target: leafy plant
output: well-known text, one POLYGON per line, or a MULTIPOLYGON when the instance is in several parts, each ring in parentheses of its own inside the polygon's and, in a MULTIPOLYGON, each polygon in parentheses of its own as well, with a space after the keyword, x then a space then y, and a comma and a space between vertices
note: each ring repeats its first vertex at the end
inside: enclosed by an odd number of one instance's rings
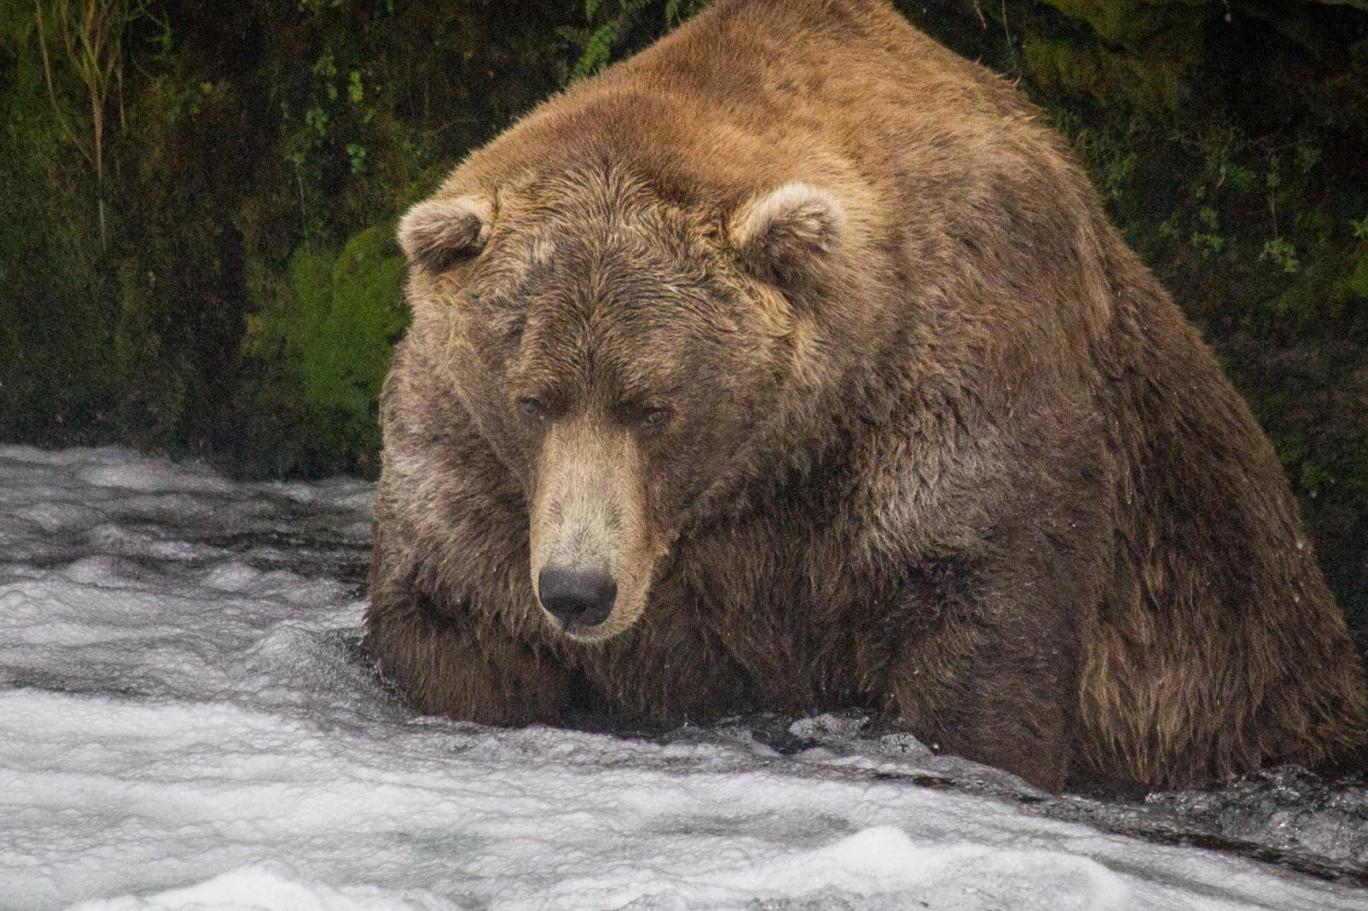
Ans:
POLYGON ((69 140, 93 168, 97 183, 98 220, 102 249, 108 246, 105 203, 106 144, 105 138, 107 110, 111 93, 116 96, 119 121, 123 120, 124 35, 130 24, 144 13, 144 5, 128 0, 35 0, 34 8, 44 76, 54 116, 69 140), (76 75, 84 91, 89 115, 88 132, 70 123, 59 100, 54 75, 54 59, 64 62, 76 75))

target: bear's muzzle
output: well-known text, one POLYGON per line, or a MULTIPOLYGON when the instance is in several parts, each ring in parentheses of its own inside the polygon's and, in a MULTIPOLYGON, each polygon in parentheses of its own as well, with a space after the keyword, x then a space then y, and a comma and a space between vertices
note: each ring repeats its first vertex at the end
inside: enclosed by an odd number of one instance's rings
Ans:
POLYGON ((549 427, 541 449, 529 518, 531 578, 539 602, 559 631, 578 642, 604 641, 630 628, 644 611, 654 565, 663 548, 656 546, 646 515, 640 451, 629 433, 602 420, 582 415, 558 420, 549 427))

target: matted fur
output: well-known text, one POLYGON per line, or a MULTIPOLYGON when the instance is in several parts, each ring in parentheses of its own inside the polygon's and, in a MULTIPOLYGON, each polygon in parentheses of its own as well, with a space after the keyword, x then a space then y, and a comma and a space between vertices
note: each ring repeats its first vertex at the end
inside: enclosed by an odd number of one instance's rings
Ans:
POLYGON ((465 256, 443 256, 441 225, 426 221, 408 287, 414 323, 398 350, 382 400, 385 461, 378 495, 367 643, 421 710, 500 724, 556 720, 573 700, 664 723, 752 708, 802 712, 865 704, 934 745, 1008 768, 1052 789, 1077 773, 1158 785, 1193 785, 1274 762, 1318 763, 1364 741, 1364 673, 1316 563, 1273 449, 1195 331, 1110 224, 1070 152, 1016 89, 910 28, 884 0, 721 0, 651 49, 551 99, 459 166, 426 207, 471 197, 492 201, 478 232, 456 231, 465 256), (571 642, 536 604, 532 525, 589 529, 577 539, 538 547, 600 559, 651 579, 641 610, 616 609, 607 641, 571 642), (588 465, 568 482, 619 490, 610 503, 579 496, 573 523, 550 513, 560 451, 588 465), (518 402, 536 401, 546 420, 529 421, 518 402))

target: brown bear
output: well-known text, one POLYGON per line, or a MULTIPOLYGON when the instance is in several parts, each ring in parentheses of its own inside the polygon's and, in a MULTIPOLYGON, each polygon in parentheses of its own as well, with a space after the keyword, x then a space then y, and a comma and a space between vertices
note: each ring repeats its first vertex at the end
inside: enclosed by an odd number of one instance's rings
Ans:
POLYGON ((367 643, 419 710, 488 723, 556 722, 571 704, 610 707, 620 718, 665 723, 755 709, 799 713, 861 705, 929 742, 1057 790, 1075 775, 1154 786, 1194 785, 1269 763, 1313 763, 1352 749, 1365 738, 1364 673, 1299 522, 1297 507, 1271 446, 1193 328, 1113 228, 1067 147, 1016 89, 911 28, 885 0, 723 0, 651 48, 546 102, 468 159, 400 224, 413 318, 383 391, 384 467, 378 493, 367 643))

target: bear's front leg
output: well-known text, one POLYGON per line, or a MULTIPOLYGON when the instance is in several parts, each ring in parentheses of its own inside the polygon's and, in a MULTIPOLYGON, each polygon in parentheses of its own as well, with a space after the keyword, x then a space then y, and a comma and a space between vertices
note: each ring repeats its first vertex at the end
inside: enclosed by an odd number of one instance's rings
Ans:
POLYGON ((435 613, 432 605, 421 595, 404 599, 373 600, 367 615, 365 643, 384 671, 421 712, 488 724, 554 723, 560 718, 569 698, 569 676, 553 657, 515 639, 490 623, 463 626, 435 613))
POLYGON ((553 723, 559 719, 569 700, 570 674, 550 653, 518 638, 491 617, 479 615, 462 604, 451 610, 412 586, 410 568, 389 560, 379 530, 372 565, 371 601, 365 616, 365 646, 378 659, 381 669, 422 712, 489 724, 553 723))
POLYGON ((1048 791, 1062 790, 1070 774, 1074 750, 1078 671, 1074 598, 1083 597, 1078 579, 1064 580, 1057 573, 1032 571, 1032 550, 1022 550, 1014 560, 1006 558, 976 565, 959 562, 937 567, 902 592, 900 606, 914 619, 888 682, 889 710, 912 732, 937 749, 1005 769, 1048 791))

